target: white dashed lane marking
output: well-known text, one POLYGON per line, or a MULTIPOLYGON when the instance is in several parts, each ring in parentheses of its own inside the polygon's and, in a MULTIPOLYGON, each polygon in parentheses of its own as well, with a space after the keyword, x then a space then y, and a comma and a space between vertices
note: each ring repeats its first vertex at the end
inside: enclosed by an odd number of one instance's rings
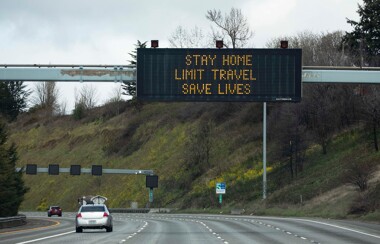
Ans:
MULTIPOLYGON (((208 226, 203 222, 200 219, 214 220, 219 220, 222 218, 216 217, 209 217, 203 218, 199 216, 195 217, 193 217, 190 219, 175 217, 167 217, 149 216, 143 215, 139 216, 133 215, 135 216, 129 216, 127 217, 134 218, 152 219, 163 220, 177 220, 182 221, 195 222, 200 224, 203 226, 218 239, 222 241, 225 244, 229 244, 228 242, 223 239, 220 235, 208 226), (196 220, 194 219, 198 219, 200 220, 196 220)), ((266 224, 261 221, 249 219, 237 218, 230 218, 226 217, 225 220, 244 221, 258 224, 275 230, 280 231, 288 235, 292 235, 297 238, 316 244, 320 244, 320 243, 314 240, 309 239, 306 237, 295 234, 292 233, 287 230, 274 226, 270 224, 266 224)), ((142 231, 148 224, 145 220, 145 225, 135 233, 127 237, 127 239, 129 239, 136 235, 138 233, 142 231)), ((142 221, 140 220, 135 220, 138 221, 142 221)))
MULTIPOLYGON (((223 244, 229 244, 228 241, 227 241, 221 237, 218 233, 214 232, 213 231, 208 225, 203 222, 199 220, 189 219, 179 218, 175 217, 171 218, 169 217, 161 218, 163 217, 149 216, 132 216, 128 215, 129 218, 133 221, 140 221, 142 220, 136 218, 140 218, 147 219, 166 220, 174 220, 191 222, 195 222, 200 224, 203 226, 219 240, 223 242, 223 244)), ((146 221, 144 221, 145 223, 143 227, 136 232, 130 235, 125 239, 127 240, 124 239, 119 242, 120 243, 127 242, 125 241, 134 237, 134 236, 143 231, 148 224, 148 222, 146 221)), ((213 219, 210 217, 208 217, 208 219, 213 219)))
POLYGON ((131 221, 142 222, 145 224, 142 227, 135 232, 126 237, 127 238, 122 240, 118 243, 123 243, 132 238, 136 235, 141 232, 148 226, 148 222, 147 221, 137 220, 134 219, 131 221))
MULTIPOLYGON (((266 224, 260 221, 254 220, 241 219, 241 220, 253 223, 256 223, 265 226, 269 228, 276 229, 274 230, 280 231, 289 235, 293 235, 294 237, 299 238, 306 241, 309 239, 308 238, 294 234, 293 233, 275 226, 268 224, 266 224)), ((321 244, 318 242, 313 240, 309 240, 312 243, 317 244, 321 244)))

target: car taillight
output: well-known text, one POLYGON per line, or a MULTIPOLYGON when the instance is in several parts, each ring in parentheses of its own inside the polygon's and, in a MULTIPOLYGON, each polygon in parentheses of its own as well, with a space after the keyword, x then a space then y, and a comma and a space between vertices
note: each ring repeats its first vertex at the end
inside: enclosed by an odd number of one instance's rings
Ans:
POLYGON ((82 217, 81 213, 79 213, 75 216, 78 218, 81 218, 82 217))
POLYGON ((103 217, 108 217, 109 215, 105 212, 104 211, 103 217))

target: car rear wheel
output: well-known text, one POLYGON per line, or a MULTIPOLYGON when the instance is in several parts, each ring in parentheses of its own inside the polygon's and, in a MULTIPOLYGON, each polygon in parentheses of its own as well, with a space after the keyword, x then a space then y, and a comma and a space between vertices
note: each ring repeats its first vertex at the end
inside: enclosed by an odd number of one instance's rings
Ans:
POLYGON ((82 233, 83 231, 84 230, 80 227, 76 227, 76 232, 78 233, 82 233))
POLYGON ((109 226, 111 227, 106 227, 106 232, 112 232, 113 230, 113 226, 109 226))

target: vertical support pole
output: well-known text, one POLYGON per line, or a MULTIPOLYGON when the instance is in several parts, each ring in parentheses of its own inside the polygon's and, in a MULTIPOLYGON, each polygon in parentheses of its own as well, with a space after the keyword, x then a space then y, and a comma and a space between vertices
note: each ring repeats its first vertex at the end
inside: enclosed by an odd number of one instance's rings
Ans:
POLYGON ((152 203, 153 201, 153 188, 149 188, 149 202, 152 203))
POLYGON ((219 194, 219 204, 222 204, 222 194, 219 194))
POLYGON ((123 74, 123 68, 121 65, 119 68, 119 81, 121 84, 123 80, 123 76, 122 78, 123 74))
POLYGON ((267 184, 266 173, 266 136, 266 118, 267 114, 266 109, 266 102, 264 102, 263 105, 263 198, 265 201, 266 197, 267 184))
POLYGON ((83 81, 83 66, 80 66, 79 68, 81 72, 80 73, 80 83, 84 82, 83 81))
POLYGON ((114 66, 114 70, 115 74, 114 78, 114 82, 117 83, 118 73, 117 68, 118 70, 117 66, 114 66))

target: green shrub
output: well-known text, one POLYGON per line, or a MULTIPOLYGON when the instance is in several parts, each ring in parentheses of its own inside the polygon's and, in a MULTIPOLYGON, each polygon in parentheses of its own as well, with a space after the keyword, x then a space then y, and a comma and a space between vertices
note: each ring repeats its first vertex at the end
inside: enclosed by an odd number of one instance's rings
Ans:
POLYGON ((36 209, 38 211, 44 211, 48 209, 47 200, 46 198, 42 198, 40 203, 39 204, 36 209))
POLYGON ((85 105, 80 103, 76 104, 74 109, 73 112, 73 116, 74 120, 80 120, 85 117, 85 105))

